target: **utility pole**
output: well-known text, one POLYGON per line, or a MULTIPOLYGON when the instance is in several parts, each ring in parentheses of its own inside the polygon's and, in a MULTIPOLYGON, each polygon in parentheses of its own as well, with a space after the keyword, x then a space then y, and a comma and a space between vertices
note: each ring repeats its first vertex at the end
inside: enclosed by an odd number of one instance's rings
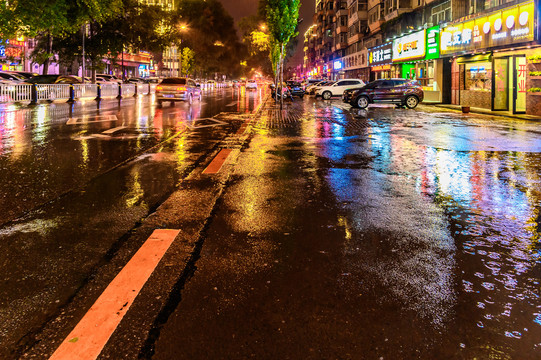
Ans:
POLYGON ((85 63, 85 46, 86 28, 86 24, 83 24, 82 33, 82 82, 84 85, 85 81, 85 76, 86 72, 85 63))

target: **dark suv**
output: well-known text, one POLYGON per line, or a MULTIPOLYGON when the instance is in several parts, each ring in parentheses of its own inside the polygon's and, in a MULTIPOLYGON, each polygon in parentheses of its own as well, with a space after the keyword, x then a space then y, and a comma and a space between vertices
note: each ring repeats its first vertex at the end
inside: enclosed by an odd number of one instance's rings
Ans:
POLYGON ((286 84, 292 96, 298 96, 302 99, 304 97, 305 93, 305 91, 300 83, 295 81, 286 81, 286 84))
POLYGON ((411 109, 415 108, 419 102, 423 102, 424 94, 422 88, 417 82, 405 79, 384 79, 374 81, 359 89, 349 89, 343 92, 343 102, 348 103, 354 107, 363 109, 372 103, 391 103, 401 107, 406 106, 411 109))

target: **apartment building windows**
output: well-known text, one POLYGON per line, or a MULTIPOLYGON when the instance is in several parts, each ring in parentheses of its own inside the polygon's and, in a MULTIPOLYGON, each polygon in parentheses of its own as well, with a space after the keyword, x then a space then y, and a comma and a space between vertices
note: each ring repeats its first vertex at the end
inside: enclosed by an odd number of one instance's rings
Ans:
POLYGON ((385 2, 385 6, 387 10, 387 13, 391 12, 397 9, 398 9, 398 0, 386 0, 385 2))
POLYGON ((447 22, 451 21, 451 2, 450 0, 443 3, 432 8, 432 25, 436 25, 443 22, 447 22))
POLYGON ((368 0, 358 0, 357 9, 359 11, 366 11, 368 8, 368 0))

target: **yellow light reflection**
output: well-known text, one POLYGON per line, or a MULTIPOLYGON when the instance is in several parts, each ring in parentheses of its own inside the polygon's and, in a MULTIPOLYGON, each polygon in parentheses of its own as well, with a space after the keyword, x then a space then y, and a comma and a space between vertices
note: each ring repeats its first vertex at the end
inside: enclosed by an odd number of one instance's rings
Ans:
MULTIPOLYGON (((128 192, 125 197, 126 197, 126 205, 129 207, 133 207, 139 204, 143 197, 144 192, 140 183, 140 174, 138 170, 133 170, 132 177, 128 192)), ((145 205, 143 202, 139 205, 145 205)))
POLYGON ((85 169, 88 167, 89 159, 89 151, 88 140, 83 138, 80 142, 81 142, 81 146, 82 150, 81 155, 82 153, 82 164, 79 166, 84 169, 85 169))

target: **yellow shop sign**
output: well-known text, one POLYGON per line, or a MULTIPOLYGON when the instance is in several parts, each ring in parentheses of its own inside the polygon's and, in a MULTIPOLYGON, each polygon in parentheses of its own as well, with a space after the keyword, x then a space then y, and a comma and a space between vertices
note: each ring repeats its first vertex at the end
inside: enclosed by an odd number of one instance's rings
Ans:
POLYGON ((440 55, 452 54, 464 51, 481 50, 497 46, 514 44, 532 41, 535 39, 534 21, 535 13, 535 8, 534 1, 530 1, 522 4, 509 7, 480 17, 468 18, 457 23, 443 28, 441 32, 440 43, 440 55))

